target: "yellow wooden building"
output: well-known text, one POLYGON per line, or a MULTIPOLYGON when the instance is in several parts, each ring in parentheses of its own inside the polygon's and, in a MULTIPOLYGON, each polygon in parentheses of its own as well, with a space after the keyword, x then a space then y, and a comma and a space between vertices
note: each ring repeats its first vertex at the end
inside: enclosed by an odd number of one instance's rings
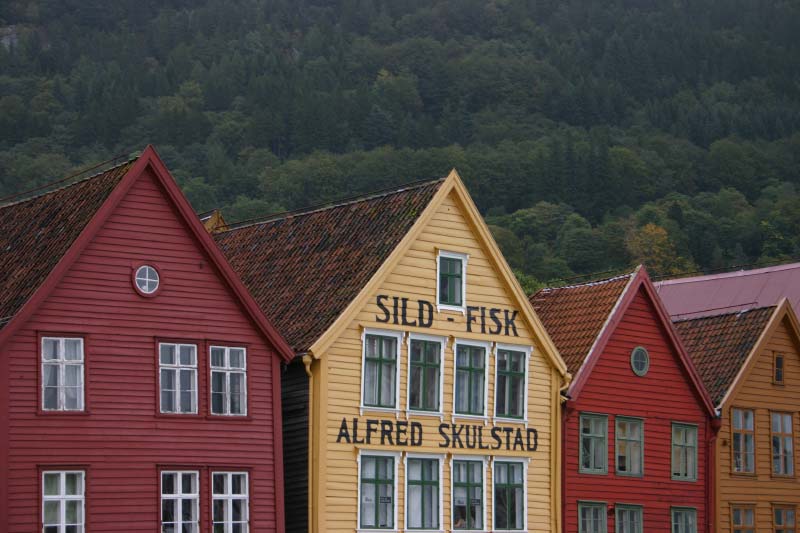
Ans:
POLYGON ((800 405, 800 329, 797 318, 789 303, 784 299, 777 305, 686 320, 677 320, 675 324, 718 409, 722 424, 717 438, 715 489, 717 531, 736 533, 770 532, 778 533, 798 531, 797 514, 800 503, 800 463, 796 451, 800 405))
POLYGON ((502 255, 455 170, 448 177, 242 225, 216 235, 218 243, 263 308, 297 352, 297 363, 288 367, 283 382, 287 530, 316 532, 405 531, 560 531, 560 391, 569 380, 566 368, 502 255))

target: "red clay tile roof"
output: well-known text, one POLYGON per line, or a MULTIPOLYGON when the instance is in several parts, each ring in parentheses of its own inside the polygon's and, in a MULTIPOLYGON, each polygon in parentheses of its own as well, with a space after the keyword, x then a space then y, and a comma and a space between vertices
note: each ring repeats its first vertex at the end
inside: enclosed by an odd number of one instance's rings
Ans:
POLYGON ((305 352, 332 324, 367 283, 407 233, 429 203, 444 180, 437 180, 407 186, 393 191, 378 193, 336 205, 284 214, 215 234, 214 238, 231 264, 264 312, 287 340, 297 354, 305 352))
POLYGON ((576 375, 582 365, 628 283, 634 273, 598 281, 565 287, 542 289, 530 296, 530 301, 572 374, 576 375))
POLYGON ((61 259, 136 160, 132 160, 93 176, 36 196, 0 207, 0 328, 4 327, 24 305, 61 259))
POLYGON ((678 320, 673 322, 716 407, 719 405, 773 314, 775 307, 771 306, 743 311, 685 320, 678 320))

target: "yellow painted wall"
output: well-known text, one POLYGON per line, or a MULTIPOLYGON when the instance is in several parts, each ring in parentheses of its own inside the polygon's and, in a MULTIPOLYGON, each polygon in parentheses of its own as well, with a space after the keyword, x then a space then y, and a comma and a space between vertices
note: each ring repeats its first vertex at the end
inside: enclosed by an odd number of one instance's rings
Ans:
MULTIPOLYGON (((556 462, 552 437, 557 421, 560 376, 543 354, 541 342, 533 336, 531 325, 526 323, 522 313, 517 316, 518 337, 466 332, 466 317, 457 311, 436 311, 437 249, 468 254, 466 305, 518 310, 528 302, 517 302, 490 262, 488 251, 479 242, 455 193, 451 193, 410 248, 344 331, 314 365, 315 394, 322 394, 312 426, 314 440, 321 435, 317 472, 312 473, 312 483, 320 483, 311 493, 312 532, 356 531, 358 500, 357 458, 359 449, 419 453, 445 454, 442 483, 443 497, 442 529, 450 532, 450 458, 453 453, 530 458, 527 475, 527 511, 529 531, 558 531, 553 501, 558 495, 554 473, 556 462), (528 369, 528 427, 538 430, 538 449, 533 452, 483 451, 440 447, 439 423, 466 423, 483 425, 486 437, 493 428, 495 357, 487 356, 489 383, 487 398, 489 421, 475 421, 453 416, 454 338, 489 341, 533 347, 528 369), (444 356, 443 418, 406 413, 408 376, 408 346, 406 337, 402 342, 399 361, 399 413, 361 412, 362 333, 365 327, 448 337, 444 356), (350 420, 357 418, 362 425, 366 419, 419 421, 423 426, 425 438, 421 447, 403 447, 375 444, 355 445, 337 441, 342 418, 350 420), (416 318, 417 298, 434 303, 434 321, 431 328, 411 327, 377 322, 375 317, 384 315, 375 302, 379 294, 411 298, 410 318, 416 318)), ((405 479, 402 458, 398 470, 397 529, 405 530, 405 479)), ((487 468, 485 503, 485 529, 491 529, 491 462, 487 468)), ((521 423, 497 422, 497 425, 525 428, 521 423)))
POLYGON ((718 531, 731 532, 731 504, 754 504, 756 508, 756 529, 760 532, 773 532, 771 504, 794 504, 800 509, 800 460, 796 447, 800 442, 798 428, 800 424, 800 354, 791 332, 788 318, 784 318, 759 352, 757 360, 751 372, 734 397, 727 401, 722 414, 722 425, 719 435, 717 449, 719 469, 717 473, 718 531), (772 477, 771 452, 770 411, 792 412, 795 441, 795 476, 789 479, 772 477), (755 410, 755 475, 732 473, 732 445, 731 410, 735 408, 755 410), (777 385, 772 383, 773 367, 773 356, 775 352, 785 355, 785 385, 777 385))

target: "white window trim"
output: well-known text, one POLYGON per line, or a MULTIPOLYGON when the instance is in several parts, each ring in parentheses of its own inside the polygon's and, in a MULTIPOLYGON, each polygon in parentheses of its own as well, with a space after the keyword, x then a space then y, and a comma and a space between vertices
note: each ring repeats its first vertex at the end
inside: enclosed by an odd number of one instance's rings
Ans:
POLYGON ((495 347, 492 353, 494 357, 494 381, 495 385, 494 392, 493 420, 498 421, 521 424, 523 423, 526 428, 528 427, 528 411, 530 372, 530 364, 533 347, 529 346, 499 343, 495 343, 495 347), (522 419, 499 416, 496 414, 497 402, 497 384, 499 375, 497 361, 497 350, 503 350, 521 352, 525 353, 525 375, 524 382, 523 415, 522 419))
POLYGON ((199 361, 198 350, 198 346, 194 344, 182 343, 158 342, 158 354, 159 406, 159 413, 163 414, 188 415, 198 413, 199 396, 198 391, 198 365, 199 361), (172 369, 176 370, 176 399, 176 405, 180 404, 180 369, 194 369, 194 409, 191 411, 163 411, 162 408, 161 396, 163 392, 161 377, 161 372, 162 368, 172 369), (171 345, 176 347, 176 363, 173 365, 164 365, 161 361, 161 347, 165 345, 171 345), (195 363, 193 366, 180 364, 180 346, 189 346, 194 347, 195 353, 195 363))
POLYGON ((40 341, 39 364, 41 410, 49 412, 85 412, 86 408, 86 372, 85 367, 86 363, 85 342, 84 337, 65 337, 43 336, 40 341), (61 373, 66 364, 73 365, 80 365, 81 369, 80 378, 81 395, 80 396, 80 406, 76 409, 68 409, 65 407, 66 403, 66 386, 63 379, 65 373, 61 373), (44 380, 44 364, 50 364, 59 365, 58 407, 54 409, 45 407, 45 392, 46 388, 44 380), (81 355, 81 359, 68 361, 64 358, 65 350, 65 345, 67 340, 78 340, 80 343, 81 355), (59 342, 59 348, 62 358, 55 360, 44 360, 44 351, 45 341, 54 340, 59 342))
POLYGON ((523 458, 503 456, 494 456, 491 458, 492 476, 492 531, 520 531, 524 533, 528 531, 528 514, 529 510, 528 501, 528 469, 530 458, 523 458), (512 463, 518 463, 523 465, 523 503, 524 507, 523 514, 523 528, 520 530, 498 530, 495 523, 496 515, 494 511, 495 500, 495 462, 512 463))
POLYGON ((41 523, 44 524, 45 520, 45 502, 52 501, 57 501, 61 502, 60 509, 59 526, 63 526, 66 522, 66 507, 65 502, 79 500, 81 503, 81 525, 79 531, 82 533, 86 531, 86 472, 83 470, 43 470, 41 473, 41 516, 41 523), (80 474, 82 491, 80 496, 74 495, 66 496, 65 481, 67 474, 80 474), (58 496, 49 495, 45 495, 45 474, 59 474, 59 481, 60 487, 58 496))
POLYGON ((400 405, 400 363, 402 355, 402 349, 404 332, 396 330, 391 330, 372 328, 363 328, 361 336, 361 349, 362 355, 361 368, 359 410, 361 416, 366 411, 392 413, 398 416, 401 410, 400 405), (364 403, 365 371, 366 347, 366 335, 374 335, 392 337, 396 339, 397 352, 396 356, 395 389, 394 408, 390 408, 367 406, 364 403))
POLYGON ((460 312, 462 314, 466 314, 467 300, 466 289, 467 267, 469 255, 467 254, 442 250, 438 250, 436 261, 436 291, 437 313, 444 310, 460 312), (445 304, 440 304, 440 261, 441 257, 453 259, 457 259, 462 261, 462 306, 457 306, 445 304))
MULTIPOLYGON (((163 519, 161 511, 165 497, 163 490, 163 474, 177 474, 177 485, 179 492, 174 495, 166 495, 168 500, 179 500, 188 499, 179 486, 181 481, 180 476, 184 474, 192 474, 196 475, 197 493, 193 495, 196 497, 197 523, 199 528, 201 520, 200 499, 200 475, 199 471, 193 470, 163 470, 159 472, 160 503, 159 512, 159 525, 163 527, 163 519)), ((176 517, 175 524, 180 527, 185 524, 182 517, 176 517)))
POLYGON ((489 462, 488 456, 472 455, 454 455, 450 456, 450 506, 449 511, 450 521, 450 530, 454 532, 459 531, 463 531, 475 533, 487 532, 486 526, 487 522, 486 518, 487 514, 487 502, 486 485, 487 465, 489 462), (482 515, 483 529, 461 530, 454 529, 453 516, 454 486, 453 463, 456 461, 469 461, 482 463, 482 499, 483 511, 482 515))
POLYGON ((398 526, 398 477, 399 463, 402 457, 402 452, 391 452, 367 449, 359 449, 357 459, 357 514, 356 533, 397 533, 401 531, 398 526), (394 457, 394 464, 393 505, 394 529, 381 529, 361 528, 361 479, 362 463, 361 459, 364 455, 369 456, 394 457))
POLYGON ((488 394, 488 385, 492 347, 492 342, 456 338, 453 347, 453 379, 452 410, 452 420, 459 418, 464 419, 481 420, 485 423, 489 421, 488 410, 489 401, 488 394), (456 412, 457 363, 457 355, 458 347, 462 345, 477 347, 485 349, 484 372, 484 406, 482 415, 460 414, 456 412))
MULTIPOLYGON (((208 414, 216 416, 247 417, 249 412, 247 358, 247 349, 243 346, 230 345, 226 346, 220 345, 210 345, 208 351, 209 380, 208 387, 209 394, 208 407, 208 414), (229 375, 232 372, 244 374, 243 393, 244 406, 243 413, 232 413, 228 412, 222 413, 214 413, 212 401, 213 395, 213 373, 215 370, 219 372, 224 372, 229 375), (233 368, 229 366, 230 349, 242 349, 244 356, 244 363, 243 368, 233 368), (214 348, 225 350, 226 358, 226 367, 214 367, 212 363, 211 354, 214 348)), ((226 411, 230 411, 230 401, 229 378, 226 382, 226 390, 229 396, 225 405, 226 411)))
MULTIPOLYGON (((246 512, 245 531, 250 531, 251 517, 250 505, 251 501, 250 486, 250 476, 248 471, 235 471, 231 470, 217 471, 211 471, 210 482, 209 490, 211 498, 211 513, 210 520, 211 528, 213 529, 214 520, 213 517, 213 508, 215 497, 213 489, 213 479, 214 475, 245 475, 245 489, 246 491, 244 495, 236 494, 229 492, 223 495, 215 495, 220 497, 216 499, 223 499, 227 503, 234 499, 241 499, 242 495, 246 501, 246 512)), ((232 523, 232 519, 230 514, 224 524, 226 530, 232 523)))
MULTIPOLYGON (((407 337, 407 345, 406 349, 407 357, 407 374, 406 403, 405 407, 407 413, 414 413, 415 416, 434 416, 443 419, 444 414, 443 403, 444 372, 445 350, 447 342, 447 337, 422 334, 418 333, 410 333, 407 337), (410 403, 411 363, 411 342, 414 340, 433 342, 438 342, 440 346, 439 381, 439 396, 438 401, 439 409, 436 411, 431 411, 419 410, 411 408, 410 403)), ((362 385, 362 403, 363 401, 363 383, 362 385)))
POLYGON ((403 459, 405 488, 404 499, 405 508, 404 525, 406 531, 416 533, 444 533, 443 516, 443 465, 445 458, 445 454, 406 453, 403 459), (409 479, 408 472, 408 459, 430 459, 438 461, 439 470, 438 474, 439 478, 438 487, 439 529, 423 529, 409 528, 408 510, 409 512, 408 483, 409 479))

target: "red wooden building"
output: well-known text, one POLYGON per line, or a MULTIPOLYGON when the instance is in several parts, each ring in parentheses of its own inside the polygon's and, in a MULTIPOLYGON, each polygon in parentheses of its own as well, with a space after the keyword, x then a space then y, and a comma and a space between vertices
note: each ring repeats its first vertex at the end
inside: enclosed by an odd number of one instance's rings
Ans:
POLYGON ((214 532, 283 531, 280 364, 293 354, 273 329, 226 262, 153 149, 149 146, 139 157, 98 174, 0 208, 0 532, 47 533, 126 531, 214 532))
POLYGON ((681 344, 645 270, 641 267, 631 274, 585 284, 541 290, 530 299, 574 377, 567 391, 563 415, 563 524, 566 533, 633 533, 654 532, 692 533, 713 531, 711 469, 716 420, 714 408, 681 344))

